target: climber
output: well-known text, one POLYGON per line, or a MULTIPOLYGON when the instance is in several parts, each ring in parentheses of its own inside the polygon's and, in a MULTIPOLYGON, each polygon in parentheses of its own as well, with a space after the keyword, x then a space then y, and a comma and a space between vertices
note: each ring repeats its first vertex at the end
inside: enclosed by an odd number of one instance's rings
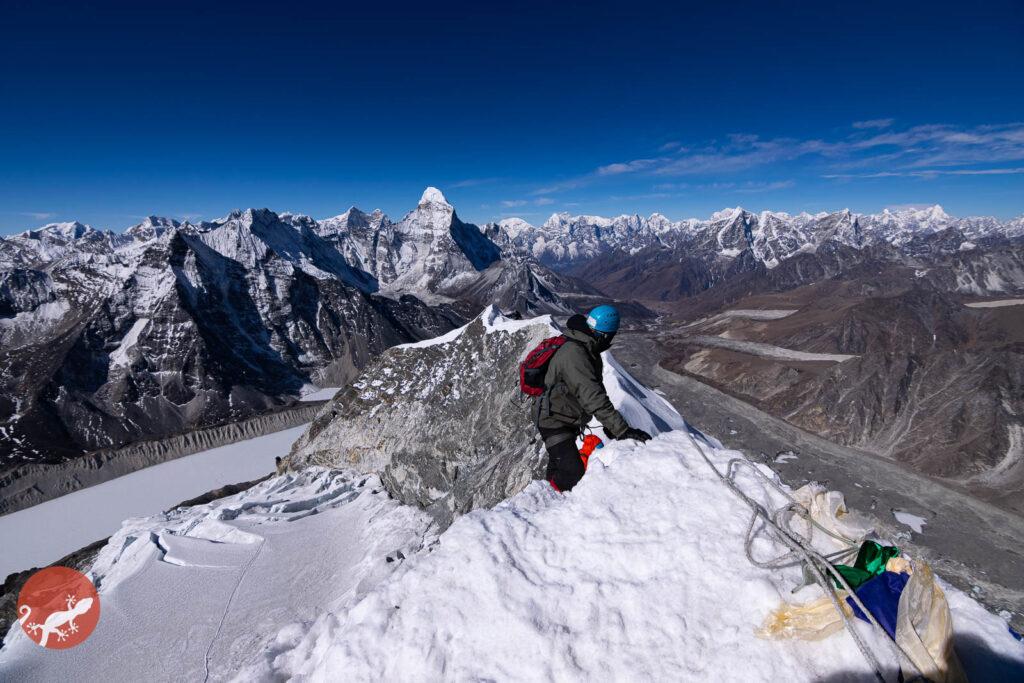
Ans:
POLYGON ((604 305, 594 308, 587 317, 575 314, 566 322, 565 341, 551 358, 544 376, 544 393, 534 403, 534 419, 549 455, 546 478, 557 491, 570 491, 585 473, 585 463, 577 449, 576 440, 593 417, 597 417, 609 438, 645 441, 651 438, 648 433, 631 427, 611 402, 602 381, 603 367, 601 353, 609 348, 619 327, 619 313, 614 306, 604 305))

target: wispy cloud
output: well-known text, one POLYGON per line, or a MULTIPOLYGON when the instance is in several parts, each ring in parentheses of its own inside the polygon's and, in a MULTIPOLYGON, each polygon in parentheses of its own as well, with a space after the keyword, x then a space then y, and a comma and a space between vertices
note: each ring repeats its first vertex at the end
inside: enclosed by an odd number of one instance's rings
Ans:
POLYGON ((561 181, 557 181, 539 188, 531 192, 532 195, 544 195, 555 194, 566 191, 580 188, 586 184, 592 178, 588 175, 561 181))
POLYGON ((504 200, 500 202, 501 206, 507 208, 513 208, 525 206, 545 206, 553 204, 555 200, 549 197, 544 196, 531 199, 524 199, 504 200))
POLYGON ((599 167, 596 171, 597 176, 602 176, 619 175, 625 173, 630 173, 644 170, 655 167, 665 159, 638 159, 624 163, 615 163, 599 167))
POLYGON ((826 174, 821 177, 832 179, 863 179, 897 177, 909 177, 932 178, 940 176, 976 176, 999 175, 1011 175, 1024 174, 1024 167, 1010 168, 966 169, 927 169, 911 171, 883 171, 871 173, 847 174, 826 174))
POLYGON ((853 122, 852 126, 856 129, 883 129, 892 126, 894 122, 894 118, 882 118, 878 119, 874 119, 858 121, 853 122))
POLYGON ((450 184, 450 188, 469 188, 496 182, 500 179, 496 177, 487 177, 485 178, 472 178, 460 180, 450 184))
POLYGON ((52 212, 21 212, 20 215, 34 219, 39 221, 52 219, 58 215, 52 212))
MULTIPOLYGON (((658 157, 647 157, 601 165, 590 174, 590 179, 631 174, 650 174, 656 176, 689 176, 730 174, 801 159, 818 164, 833 172, 828 176, 843 175, 846 169, 859 167, 869 169, 873 166, 880 172, 905 172, 940 166, 959 166, 965 171, 973 164, 1000 164, 1024 159, 1024 123, 976 126, 971 128, 932 124, 900 130, 882 129, 879 122, 876 126, 862 126, 851 134, 835 139, 764 138, 751 134, 733 134, 726 138, 658 157)), ((586 182, 586 176, 563 184, 586 182)))
POLYGON ((776 191, 793 187, 796 183, 792 180, 779 180, 781 181, 763 182, 751 182, 745 183, 735 189, 736 192, 745 193, 759 193, 776 191))

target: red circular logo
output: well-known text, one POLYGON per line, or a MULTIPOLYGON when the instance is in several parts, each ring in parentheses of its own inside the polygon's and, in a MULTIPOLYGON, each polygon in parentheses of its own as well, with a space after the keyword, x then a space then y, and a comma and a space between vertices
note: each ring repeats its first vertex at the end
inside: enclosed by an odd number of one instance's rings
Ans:
POLYGON ((36 644, 53 649, 65 649, 73 647, 85 641, 96 627, 100 614, 99 597, 91 581, 82 573, 66 567, 50 567, 41 570, 31 576, 20 591, 17 606, 19 620, 24 631, 36 644))

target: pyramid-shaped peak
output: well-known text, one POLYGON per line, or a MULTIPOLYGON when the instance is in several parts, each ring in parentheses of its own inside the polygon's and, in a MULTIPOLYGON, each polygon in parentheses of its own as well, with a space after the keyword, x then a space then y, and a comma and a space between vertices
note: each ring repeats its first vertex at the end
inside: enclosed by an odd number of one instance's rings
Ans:
POLYGON ((419 202, 420 205, 429 204, 440 204, 450 206, 450 205, 440 190, 434 187, 427 187, 424 192, 419 202))
POLYGON ((726 208, 712 214, 710 218, 711 221, 733 221, 742 216, 747 212, 741 207, 738 206, 733 208, 726 208))

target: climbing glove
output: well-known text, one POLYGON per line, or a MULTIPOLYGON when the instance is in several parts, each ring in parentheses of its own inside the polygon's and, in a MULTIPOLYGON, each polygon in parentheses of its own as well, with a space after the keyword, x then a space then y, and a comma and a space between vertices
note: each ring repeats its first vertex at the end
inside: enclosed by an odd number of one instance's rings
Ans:
POLYGON ((634 439, 641 442, 645 442, 651 439, 651 436, 646 432, 642 430, 630 427, 621 435, 617 438, 624 440, 625 439, 634 439))

